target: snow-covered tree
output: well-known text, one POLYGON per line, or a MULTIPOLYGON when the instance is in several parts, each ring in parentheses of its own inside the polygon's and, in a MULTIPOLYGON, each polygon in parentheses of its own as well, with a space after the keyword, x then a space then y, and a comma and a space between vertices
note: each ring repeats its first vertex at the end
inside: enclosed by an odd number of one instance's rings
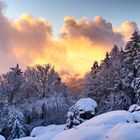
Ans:
POLYGON ((97 61, 95 61, 91 69, 92 72, 98 71, 97 70, 99 67, 99 65, 97 61))
POLYGON ((96 114, 95 110, 97 106, 97 105, 96 101, 90 98, 83 98, 79 100, 71 106, 68 113, 67 114, 66 128, 70 129, 71 128, 80 124, 86 120, 91 119, 93 116, 94 118, 95 112, 96 114))
POLYGON ((131 100, 132 100, 132 104, 137 102, 138 104, 139 100, 139 95, 138 86, 139 82, 138 78, 140 77, 140 66, 139 68, 140 64, 140 36, 136 30, 132 35, 131 39, 130 40, 127 44, 125 48, 124 61, 123 59, 121 72, 122 74, 122 80, 123 90, 129 95, 131 100), (133 84, 132 82, 133 80, 133 84))
POLYGON ((93 98, 99 103, 105 99, 108 93, 108 88, 111 88, 120 86, 121 80, 121 74, 120 72, 121 64, 123 57, 123 51, 120 51, 116 45, 115 45, 110 53, 106 53, 106 57, 105 58, 99 66, 95 63, 92 68, 91 72, 87 76, 85 82, 84 92, 88 92, 89 97, 91 97, 93 98))
POLYGON ((25 71, 24 75, 26 80, 27 86, 26 85, 26 90, 28 94, 28 97, 33 96, 33 93, 35 97, 36 95, 42 98, 43 97, 49 96, 48 95, 49 92, 47 84, 48 78, 48 71, 49 71, 51 67, 48 63, 48 65, 42 65, 44 66, 38 65, 31 67, 27 67, 27 69, 25 71))
POLYGON ((115 88, 108 89, 108 93, 106 97, 106 99, 105 97, 103 102, 102 100, 99 106, 98 114, 99 114, 115 110, 127 110, 128 108, 131 104, 131 100, 130 100, 128 95, 123 91, 116 87, 117 88, 113 87, 115 88))
POLYGON ((41 106, 41 119, 45 119, 47 116, 47 107, 45 103, 44 102, 41 106))
POLYGON ((33 67, 28 67, 25 72, 25 77, 27 84, 26 88, 27 87, 26 91, 29 92, 28 95, 29 93, 28 97, 31 94, 33 96, 31 93, 35 94, 36 95, 40 97, 38 98, 41 98, 53 96, 62 94, 65 95, 67 94, 67 89, 65 85, 63 84, 59 75, 54 69, 51 65, 47 64, 49 65, 42 65, 44 66, 38 65, 37 65, 33 67), (31 86, 28 86, 29 85, 31 86))
POLYGON ((128 108, 131 104, 131 98, 130 98, 125 90, 123 90, 122 81, 122 75, 121 71, 122 67, 122 63, 124 59, 124 54, 126 53, 121 49, 120 51, 119 49, 115 44, 110 53, 106 53, 106 57, 105 58, 99 66, 95 63, 92 68, 91 72, 87 75, 85 82, 85 85, 82 92, 87 92, 89 97, 90 97, 96 100, 98 104, 98 114, 108 111, 120 109, 128 109, 128 108))
POLYGON ((126 87, 130 87, 132 81, 137 75, 139 70, 140 58, 140 36, 136 30, 132 35, 131 39, 130 40, 126 46, 125 49, 125 53, 124 57, 122 70, 123 74, 123 80, 124 84, 126 87))
POLYGON ((20 69, 18 64, 17 63, 16 67, 13 67, 9 69, 12 71, 8 72, 7 73, 2 75, 3 79, 3 89, 2 93, 4 94, 7 99, 8 103, 11 104, 15 103, 19 101, 21 96, 19 96, 23 81, 24 81, 23 74, 22 70, 20 69))
POLYGON ((1 96, 0 103, 0 126, 2 129, 4 133, 7 138, 21 137, 26 130, 27 129, 23 126, 26 124, 30 125, 30 128, 32 128, 39 125, 45 125, 53 122, 54 123, 64 123, 65 121, 65 115, 68 110, 70 102, 69 98, 67 97, 69 93, 69 91, 66 85, 62 82, 60 77, 59 75, 50 64, 47 65, 38 65, 31 67, 27 67, 24 72, 22 72, 18 65, 15 67, 11 68, 9 72, 0 76, 0 98, 1 96), (19 108, 19 112, 23 111, 24 117, 18 113, 13 108, 18 106, 19 108), (13 107, 10 112, 10 109, 8 109, 11 105, 13 107), (6 110, 7 107, 8 110, 6 110))
POLYGON ((138 104, 140 104, 140 77, 138 78, 136 78, 132 81, 131 86, 133 88, 135 96, 135 102, 138 104))
POLYGON ((27 125, 26 125, 24 116, 20 109, 18 109, 13 106, 14 107, 10 107, 9 110, 7 117, 6 115, 4 120, 3 124, 4 122, 4 126, 2 131, 5 136, 8 139, 6 140, 10 140, 13 139, 27 136, 29 134, 27 125))

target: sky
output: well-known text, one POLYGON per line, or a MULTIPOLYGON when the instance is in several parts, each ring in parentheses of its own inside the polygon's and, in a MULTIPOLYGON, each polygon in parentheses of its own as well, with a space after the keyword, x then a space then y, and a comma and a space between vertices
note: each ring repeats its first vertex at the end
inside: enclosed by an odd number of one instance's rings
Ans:
POLYGON ((96 16, 101 16, 105 18, 106 20, 111 22, 114 26, 119 27, 123 21, 135 21, 140 27, 140 16, 139 12, 140 12, 139 8, 140 2, 139 0, 6 0, 7 7, 6 11, 6 15, 7 15, 12 18, 16 19, 26 12, 29 13, 35 17, 39 17, 42 16, 46 18, 47 20, 52 22, 54 27, 54 34, 55 36, 59 35, 58 32, 62 25, 64 17, 68 15, 74 16, 77 20, 83 17, 88 17, 86 18, 92 19, 96 16))
POLYGON ((0 73, 4 73, 8 71, 9 67, 19 64, 23 70, 28 66, 32 66, 38 64, 44 64, 51 63, 55 68, 63 77, 72 76, 82 77, 86 72, 90 71, 94 61, 96 60, 99 62, 104 59, 106 52, 111 50, 114 44, 120 48, 124 48, 127 42, 131 36, 135 29, 140 33, 140 17, 139 10, 140 0, 71 0, 10 0, 0 0, 0 69, 0 73))

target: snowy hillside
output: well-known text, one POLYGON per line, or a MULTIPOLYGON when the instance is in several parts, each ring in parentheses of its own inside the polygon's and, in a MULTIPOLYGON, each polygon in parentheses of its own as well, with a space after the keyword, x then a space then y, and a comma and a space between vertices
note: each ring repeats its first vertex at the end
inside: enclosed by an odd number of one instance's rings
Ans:
POLYGON ((114 111, 102 114, 93 118, 74 128, 68 130, 64 130, 64 125, 56 126, 57 125, 52 125, 45 127, 38 127, 32 130, 31 136, 36 136, 34 137, 30 137, 19 139, 22 140, 68 140, 75 140, 73 139, 80 140, 94 140, 92 139, 99 140, 139 140, 140 138, 140 132, 139 134, 140 128, 140 113, 138 112, 131 113, 127 111, 122 111, 114 111))

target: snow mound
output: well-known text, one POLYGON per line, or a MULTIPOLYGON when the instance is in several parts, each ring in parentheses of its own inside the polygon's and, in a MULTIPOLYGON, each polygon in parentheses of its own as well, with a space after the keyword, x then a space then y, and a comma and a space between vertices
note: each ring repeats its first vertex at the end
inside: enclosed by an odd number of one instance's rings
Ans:
MULTIPOLYGON (((80 127, 83 126, 92 126, 107 125, 115 125, 119 123, 123 123, 126 122, 131 123, 135 123, 134 117, 135 118, 137 115, 139 118, 140 116, 138 113, 135 113, 135 116, 134 113, 131 113, 127 111, 121 110, 119 111, 113 111, 102 114, 95 117, 81 124, 80 127)), ((140 118, 139 119, 138 121, 140 121, 140 118)))
POLYGON ((87 121, 76 127, 69 130, 62 132, 52 139, 55 140, 60 140, 64 139, 70 140, 74 139, 79 140, 94 140, 92 139, 99 140, 128 140, 126 135, 125 134, 129 133, 129 135, 132 135, 129 140, 139 140, 134 138, 140 137, 140 133, 137 133, 138 136, 134 137, 133 138, 134 132, 133 130, 131 133, 130 126, 133 126, 133 128, 137 129, 138 125, 140 125, 139 121, 140 123, 140 113, 134 112, 135 113, 131 113, 127 111, 113 111, 111 112, 105 113, 101 115, 95 117, 87 121), (120 127, 116 127, 120 124, 123 129, 124 126, 123 133, 120 132, 122 131, 120 127), (115 137, 116 134, 116 136, 120 135, 120 138, 115 137), (115 128, 116 132, 113 132, 113 131, 115 128), (136 123, 137 121, 137 125, 136 123), (115 133, 115 135, 113 134, 115 133))
POLYGON ((53 140, 95 140, 93 139, 98 140, 104 140, 103 137, 104 139, 104 134, 107 133, 108 130, 111 129, 111 126, 99 125, 101 126, 97 126, 91 127, 93 126, 83 127, 75 128, 68 130, 65 131, 59 134, 55 137, 54 136, 53 140))
POLYGON ((66 128, 68 128, 69 129, 74 127, 84 122, 85 121, 90 119, 94 117, 95 113, 95 108, 96 110, 97 105, 96 101, 90 98, 83 98, 75 102, 75 104, 73 104, 70 108, 68 114, 67 112, 66 128))
POLYGON ((83 98, 79 100, 75 103, 75 108, 78 108, 76 109, 82 112, 88 112, 92 110, 95 115, 95 109, 97 106, 97 105, 96 101, 90 98, 83 98))
POLYGON ((5 140, 5 138, 4 137, 0 135, 0 140, 5 140))
POLYGON ((35 127, 32 131, 30 135, 33 137, 39 136, 45 134, 49 133, 47 134, 51 135, 49 134, 53 134, 53 135, 58 133, 64 130, 65 126, 63 125, 49 125, 45 127, 41 126, 39 127, 35 127))
POLYGON ((20 138, 20 140, 52 140, 54 136, 55 136, 61 132, 64 131, 65 125, 48 125, 50 126, 42 127, 44 126, 40 127, 36 127, 32 130, 31 135, 30 137, 20 138))

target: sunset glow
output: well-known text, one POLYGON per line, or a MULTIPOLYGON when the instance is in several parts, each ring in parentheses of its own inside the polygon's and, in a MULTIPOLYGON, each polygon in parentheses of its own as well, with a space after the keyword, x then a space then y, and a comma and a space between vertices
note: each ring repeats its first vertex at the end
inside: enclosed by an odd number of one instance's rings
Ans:
POLYGON ((3 31, 0 33, 1 39, 2 52, 3 56, 5 53, 8 55, 6 64, 0 64, 3 65, 7 65, 0 71, 2 72, 8 69, 11 65, 15 65, 17 62, 23 69, 27 66, 32 66, 38 64, 45 64, 49 63, 54 66, 57 71, 62 75, 79 75, 80 78, 85 75, 91 68, 95 59, 99 62, 104 59, 106 52, 111 50, 111 49, 115 43, 120 48, 125 46, 125 41, 127 41, 135 29, 139 30, 137 24, 134 22, 129 22, 127 21, 122 23, 121 27, 114 27, 111 22, 106 21, 103 17, 99 16, 95 16, 91 20, 85 17, 80 17, 82 18, 76 20, 74 16, 65 16, 57 37, 53 35, 53 30, 55 25, 43 17, 36 18, 32 15, 28 13, 23 13, 20 17, 16 19, 12 19, 8 17, 3 14, 2 9, 0 13, 1 15, 1 26, 3 31), (5 46, 5 48, 2 47, 5 46))
POLYGON ((105 53, 111 49, 115 42, 119 47, 123 47, 124 40, 123 35, 124 35, 128 38, 132 31, 133 31, 134 27, 130 27, 133 29, 127 33, 126 28, 130 28, 128 24, 125 28, 124 32, 124 26, 120 29, 113 30, 111 24, 106 22, 102 17, 96 17, 91 21, 84 18, 80 20, 75 20, 72 16, 68 16, 64 18, 64 23, 63 27, 60 32, 61 38, 54 38, 51 33, 52 25, 43 18, 35 19, 30 15, 25 14, 19 19, 14 22, 10 21, 12 25, 12 33, 13 35, 11 41, 13 46, 11 52, 24 66, 28 65, 45 64, 49 63, 54 66, 57 71, 61 74, 66 74, 84 76, 86 72, 90 71, 91 66, 96 59, 99 62, 104 59, 105 53), (85 29, 90 30, 87 33, 85 29), (105 36, 106 33, 110 36, 105 36), (106 25, 108 27, 106 30, 106 25), (123 36, 121 33, 122 30, 123 36), (96 38, 94 38, 95 36, 96 34, 96 38), (20 36, 20 38, 17 37, 20 36))
POLYGON ((0 140, 129 140, 140 140, 140 135, 139 131, 140 125, 140 13, 140 0, 46 0, 0 0, 0 140))

